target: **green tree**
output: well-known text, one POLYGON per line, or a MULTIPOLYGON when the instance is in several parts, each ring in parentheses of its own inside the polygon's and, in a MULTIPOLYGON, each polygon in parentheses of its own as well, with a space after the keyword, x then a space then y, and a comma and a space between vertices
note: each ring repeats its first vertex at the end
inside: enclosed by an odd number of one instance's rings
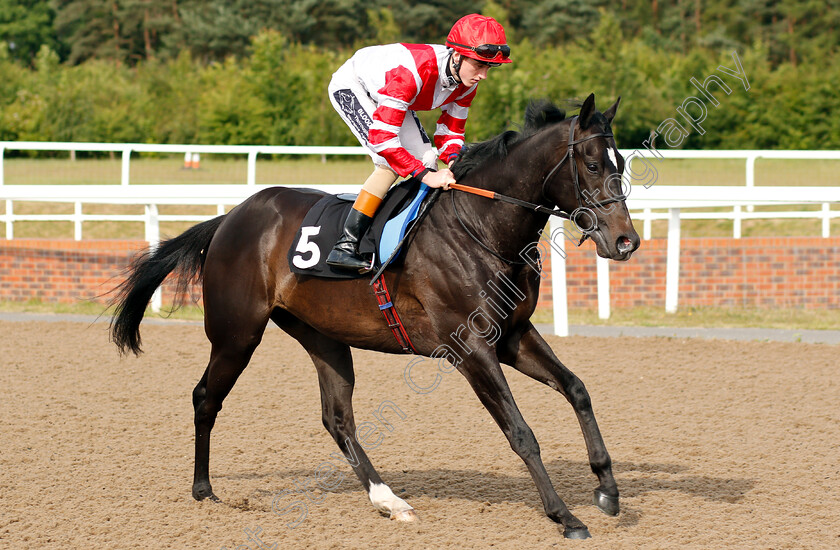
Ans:
POLYGON ((105 0, 56 0, 54 4, 56 11, 55 28, 59 37, 70 46, 68 61, 74 65, 90 58, 101 58, 122 61, 126 56, 119 23, 116 17, 116 3, 105 0))
POLYGON ((353 144, 354 138, 334 111, 328 98, 327 87, 332 74, 344 59, 342 55, 291 42, 280 32, 266 30, 253 39, 253 52, 248 67, 251 94, 260 100, 266 107, 265 118, 270 127, 268 143, 277 144, 353 144))
POLYGON ((68 59, 73 65, 92 58, 113 60, 118 63, 136 64, 140 59, 149 59, 163 52, 170 55, 175 52, 173 46, 178 42, 173 36, 182 23, 176 0, 54 0, 56 12, 55 26, 58 36, 70 46, 68 59))
POLYGON ((0 42, 0 99, 0 140, 16 140, 39 139, 34 133, 33 129, 37 124, 37 120, 45 108, 43 100, 31 92, 33 73, 11 59, 6 43, 0 42))
POLYGON ((258 96, 252 93, 250 72, 241 68, 236 62, 234 57, 230 57, 225 62, 212 65, 203 76, 204 91, 198 101, 199 123, 198 139, 202 143, 233 145, 268 143, 270 138, 270 119, 266 116, 267 106, 258 96))
POLYGON ((435 0, 419 3, 408 2, 404 0, 380 0, 382 5, 388 7, 393 11, 396 21, 402 29, 403 36, 401 41, 405 42, 426 43, 442 43, 454 23, 464 15, 481 12, 484 2, 469 0, 435 0))
POLYGON ((387 44, 399 42, 403 39, 401 31, 395 21, 394 14, 390 8, 385 8, 373 9, 369 8, 367 11, 368 20, 373 34, 372 40, 370 40, 370 45, 379 44, 387 44))
POLYGON ((144 119, 148 121, 142 141, 166 143, 197 143, 199 139, 199 100, 205 91, 206 84, 202 76, 207 69, 192 58, 189 50, 184 50, 177 58, 167 61, 153 60, 139 64, 136 71, 136 78, 142 90, 141 103, 137 107, 142 113, 144 119))
POLYGON ((283 29, 296 42, 327 48, 335 48, 354 44, 358 40, 371 35, 368 25, 368 2, 361 0, 299 0, 291 4, 286 25, 283 29))
POLYGON ((282 28, 287 18, 287 13, 291 7, 286 0, 259 0, 255 1, 237 0, 185 0, 179 6, 179 12, 182 23, 177 32, 170 37, 170 43, 176 43, 190 49, 195 57, 205 63, 222 60, 229 56, 244 58, 247 54, 251 37, 256 35, 262 28, 282 28))
POLYGON ((8 53, 12 58, 28 63, 32 61, 42 45, 46 45, 54 50, 58 48, 59 44, 53 29, 54 13, 50 7, 48 0, 0 0, 0 41, 5 41, 8 46, 8 53))
POLYGON ((525 12, 522 21, 525 34, 538 45, 567 43, 586 35, 596 26, 599 18, 598 6, 604 2, 598 1, 576 0, 544 0, 535 4, 525 12))

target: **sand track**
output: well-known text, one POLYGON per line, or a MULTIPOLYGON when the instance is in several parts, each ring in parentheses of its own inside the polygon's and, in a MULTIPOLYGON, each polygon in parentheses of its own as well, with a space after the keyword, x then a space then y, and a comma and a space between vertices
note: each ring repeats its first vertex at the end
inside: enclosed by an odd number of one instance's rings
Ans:
MULTIPOLYGON (((106 326, 75 323, 0 323, 0 548, 233 548, 250 543, 245 529, 278 548, 709 548, 840 548, 840 389, 837 347, 813 344, 721 342, 663 338, 549 338, 557 354, 587 383, 622 492, 622 515, 607 518, 590 503, 596 482, 588 467, 582 437, 569 405, 557 394, 510 369, 505 370, 519 406, 540 441, 543 459, 560 495, 593 532, 591 541, 565 541, 544 514, 528 473, 459 373, 445 374, 439 387, 427 396, 414 393, 401 378, 408 358, 354 351, 357 376, 355 404, 357 422, 377 420, 374 413, 386 399, 406 415, 391 415, 392 431, 384 429, 380 445, 368 453, 385 481, 418 510, 420 524, 397 525, 376 513, 348 466, 338 468, 345 476, 334 491, 312 493, 305 519, 293 530, 271 508, 275 497, 306 482, 323 462, 339 463, 336 446, 321 425, 317 377, 303 349, 277 329, 271 329, 227 401, 214 430, 210 473, 221 504, 191 500, 193 428, 190 394, 205 366, 209 349, 201 327, 182 324, 143 326, 145 356, 121 358, 107 341, 106 326)), ((433 369, 420 367, 416 374, 431 381, 433 369)))

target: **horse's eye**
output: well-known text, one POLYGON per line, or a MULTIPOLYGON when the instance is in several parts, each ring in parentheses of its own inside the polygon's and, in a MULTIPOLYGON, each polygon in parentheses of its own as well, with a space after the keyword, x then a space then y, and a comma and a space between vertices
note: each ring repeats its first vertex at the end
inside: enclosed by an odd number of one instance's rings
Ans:
POLYGON ((594 174, 597 173, 597 164, 593 163, 589 163, 591 164, 587 164, 587 169, 589 172, 594 174))

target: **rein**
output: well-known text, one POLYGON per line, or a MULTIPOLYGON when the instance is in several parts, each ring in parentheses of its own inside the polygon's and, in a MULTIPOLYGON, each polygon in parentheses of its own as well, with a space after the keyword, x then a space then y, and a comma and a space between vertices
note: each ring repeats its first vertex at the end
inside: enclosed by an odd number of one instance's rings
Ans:
MULTIPOLYGON (((570 163, 578 206, 571 214, 558 208, 557 210, 488 190, 456 183, 448 185, 450 189, 456 190, 515 205, 537 212, 572 220, 577 217, 580 212, 585 210, 598 209, 613 203, 622 201, 626 199, 626 195, 622 194, 603 201, 593 202, 581 191, 577 166, 574 160, 574 145, 600 137, 613 137, 613 133, 607 132, 595 134, 575 140, 574 133, 578 117, 574 116, 571 120, 566 154, 548 173, 543 180, 542 187, 542 197, 544 201, 550 202, 546 195, 546 188, 549 181, 568 159, 572 159, 570 163)), ((452 204, 456 217, 467 234, 483 248, 494 256, 506 263, 519 265, 527 263, 518 261, 506 259, 486 245, 468 229, 458 212, 455 201, 455 195, 452 193, 452 204)), ((592 231, 598 230, 597 219, 593 213, 592 218, 593 222, 592 227, 584 231, 578 246, 582 244, 592 231)))
POLYGON ((484 189, 454 183, 449 185, 449 188, 456 190, 473 194, 494 200, 498 200, 519 206, 538 212, 550 215, 558 216, 565 219, 571 219, 570 214, 560 209, 553 209, 540 205, 484 189))

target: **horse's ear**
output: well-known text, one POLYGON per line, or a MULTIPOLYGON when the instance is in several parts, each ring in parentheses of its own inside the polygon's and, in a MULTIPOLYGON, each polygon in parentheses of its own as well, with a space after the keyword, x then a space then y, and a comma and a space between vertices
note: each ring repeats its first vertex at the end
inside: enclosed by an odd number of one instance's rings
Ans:
POLYGON ((620 95, 614 104, 603 113, 608 122, 611 123, 615 115, 621 99, 620 95))
POLYGON ((592 116, 595 112, 595 97, 593 92, 587 98, 582 105, 578 116, 579 118, 579 126, 582 130, 588 128, 591 122, 592 116))

